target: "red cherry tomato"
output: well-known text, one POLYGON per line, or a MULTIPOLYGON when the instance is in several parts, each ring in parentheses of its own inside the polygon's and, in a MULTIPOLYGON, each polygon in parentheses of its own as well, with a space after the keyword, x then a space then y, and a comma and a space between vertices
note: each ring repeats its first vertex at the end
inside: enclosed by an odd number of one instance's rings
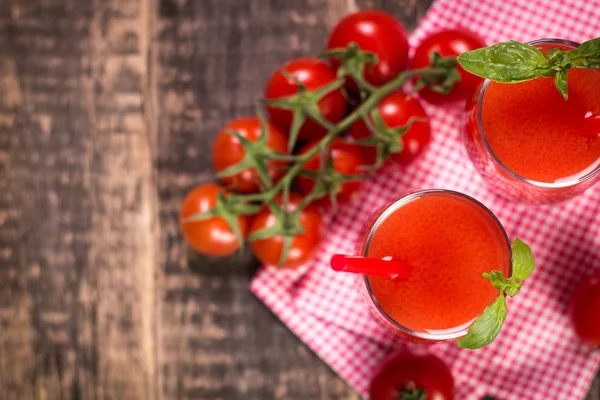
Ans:
MULTIPOLYGON (((366 81, 375 86, 380 86, 392 79, 405 68, 408 57, 408 42, 405 30, 399 21, 392 16, 384 12, 372 10, 365 10, 351 14, 340 21, 333 30, 328 41, 327 49, 345 48, 352 42, 356 43, 361 50, 374 53, 377 57, 378 62, 371 69, 367 68, 364 74, 366 81)), ((332 64, 337 68, 340 64, 339 60, 332 59, 332 64)))
MULTIPOLYGON (((208 218, 204 220, 189 222, 183 222, 184 219, 198 213, 204 212, 213 209, 217 202, 217 194, 224 188, 216 184, 211 183, 197 186, 187 195, 182 204, 180 210, 180 229, 185 240, 193 249, 203 254, 213 256, 223 256, 231 254, 239 248, 239 244, 232 230, 223 218, 219 217, 208 218)), ((243 236, 245 237, 247 233, 249 224, 247 216, 238 216, 238 223, 243 236)))
MULTIPOLYGON (((424 120, 414 121, 409 129, 402 137, 404 146, 402 153, 395 153, 390 156, 390 159, 401 164, 407 164, 423 151, 430 141, 431 131, 429 119, 425 111, 416 98, 412 98, 401 92, 396 92, 386 97, 378 104, 377 109, 382 119, 389 128, 395 128, 403 126, 407 124, 411 117, 416 117, 424 120)), ((363 119, 353 123, 349 134, 355 139, 365 138, 371 136, 371 133, 363 119)), ((359 146, 363 159, 369 164, 375 163, 376 157, 376 152, 375 148, 367 146, 359 146)))
POLYGON ((600 273, 583 280, 574 291, 571 302, 570 311, 571 320, 575 331, 582 340, 587 343, 596 346, 600 346, 600 273))
MULTIPOLYGON (((335 139, 333 143, 329 148, 332 159, 333 167, 337 173, 348 175, 361 175, 364 171, 359 170, 364 163, 360 151, 356 145, 346 143, 339 139, 335 139)), ((362 182, 358 181, 348 181, 341 184, 341 191, 337 194, 336 199, 337 203, 340 204, 349 201, 360 188, 362 182)), ((299 191, 303 194, 309 194, 313 189, 316 183, 313 179, 299 175, 296 179, 299 191)), ((321 158, 319 153, 304 164, 304 170, 311 171, 319 171, 321 168, 321 158)), ((319 142, 317 140, 306 145, 300 150, 300 154, 305 154, 319 142)), ((331 201, 328 195, 315 201, 315 204, 324 205, 331 205, 331 201)))
MULTIPOLYGON (((212 160, 214 168, 217 172, 224 170, 242 160, 245 155, 245 151, 238 139, 234 136, 225 132, 229 130, 236 131, 242 136, 253 142, 257 141, 261 133, 261 127, 259 118, 255 117, 248 117, 246 118, 240 118, 229 122, 217 136, 213 145, 212 156, 212 160)), ((221 181, 229 188, 237 192, 250 193, 259 191, 259 187, 260 179, 257 172, 254 168, 248 168, 230 177, 221 178, 221 181)), ((271 122, 267 121, 267 147, 282 153, 287 153, 288 142, 286 136, 275 126, 271 122)), ((286 162, 269 161, 267 165, 269 176, 274 183, 285 173, 284 168, 286 162)))
MULTIPOLYGON (((303 228, 303 233, 296 235, 293 239, 292 245, 288 255, 280 267, 283 268, 294 268, 303 264, 308 261, 320 243, 323 236, 322 221, 321 215, 312 204, 302 210, 300 217, 300 224, 303 228)), ((283 248, 283 236, 274 236, 264 239, 251 241, 250 244, 254 253, 261 262, 271 265, 278 266, 283 248)), ((271 210, 266 205, 255 217, 252 222, 250 228, 250 234, 274 225, 276 220, 271 210)), ((290 195, 287 209, 290 211, 296 210, 302 198, 298 194, 291 193, 290 195)), ((282 197, 280 195, 275 198, 275 202, 281 206, 282 204, 282 197)))
MULTIPOLYGON (((470 31, 463 29, 448 29, 433 34, 429 36, 417 47, 412 62, 412 68, 417 69, 424 68, 430 65, 429 53, 433 52, 437 52, 446 57, 455 57, 465 52, 481 48, 486 46, 485 41, 478 35, 470 31)), ((445 95, 435 92, 428 88, 422 89, 419 93, 422 98, 433 104, 439 104, 463 100, 472 98, 483 79, 465 71, 459 64, 458 69, 461 76, 461 80, 455 84, 450 93, 445 95)))
POLYGON ((401 352, 393 354, 384 361, 381 368, 372 379, 369 390, 370 400, 396 400, 401 398, 400 394, 402 390, 425 390, 427 400, 445 400, 454 399, 454 381, 450 370, 442 360, 432 355, 417 355, 401 352))
MULTIPOLYGON (((265 98, 269 100, 294 95, 297 91, 298 85, 284 76, 282 71, 286 72, 297 79, 309 90, 314 90, 322 87, 334 81, 337 77, 335 70, 321 60, 313 58, 301 58, 292 60, 276 70, 270 78, 265 91, 265 98)), ((318 103, 321 114, 324 118, 333 123, 340 121, 344 115, 346 107, 346 99, 341 89, 337 89, 324 96, 318 103)), ((268 105, 267 110, 273 122, 286 132, 290 131, 293 116, 291 111, 268 105)), ((298 138, 303 141, 319 138, 325 135, 327 130, 308 117, 300 129, 298 138)))

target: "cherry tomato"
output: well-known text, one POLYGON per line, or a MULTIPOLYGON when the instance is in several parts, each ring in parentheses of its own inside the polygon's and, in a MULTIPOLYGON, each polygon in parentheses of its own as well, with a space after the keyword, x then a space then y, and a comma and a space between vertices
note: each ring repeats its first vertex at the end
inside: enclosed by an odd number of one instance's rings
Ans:
MULTIPOLYGON (((345 48, 352 42, 356 43, 361 50, 374 53, 377 57, 378 62, 371 69, 367 67, 364 73, 365 80, 372 85, 380 86, 389 81, 401 72, 406 65, 408 58, 408 42, 406 33, 401 23, 392 16, 384 12, 372 10, 363 10, 352 14, 341 20, 335 27, 329 38, 327 49, 345 48)), ((332 59, 332 64, 337 68, 340 64, 339 60, 332 59)))
MULTIPOLYGON (((390 159, 401 164, 407 164, 423 151, 430 141, 431 133, 430 123, 427 114, 419 102, 416 98, 412 98, 401 92, 396 92, 386 97, 378 104, 377 109, 382 119, 389 128, 395 128, 403 126, 407 124, 411 117, 416 117, 424 120, 414 121, 408 131, 401 137, 404 145, 402 152, 391 154, 390 159)), ((359 120, 353 124, 350 131, 350 135, 355 139, 359 139, 368 137, 372 134, 363 120, 359 120)), ((369 164, 375 163, 376 157, 376 152, 374 147, 364 146, 359 146, 363 159, 369 164)))
MULTIPOLYGON (((429 36, 417 47, 412 62, 412 68, 417 69, 424 68, 430 65, 429 53, 433 52, 437 52, 446 57, 455 57, 465 52, 481 48, 486 46, 485 41, 478 35, 470 31, 463 29, 448 29, 433 34, 429 36)), ((450 93, 445 95, 435 92, 428 88, 423 88, 419 93, 422 98, 433 104, 439 104, 463 100, 472 98, 483 79, 465 71, 459 64, 458 69, 461 76, 461 80, 455 84, 450 93)))
POLYGON ((385 360, 380 369, 371 380, 369 391, 371 400, 396 400, 402 398, 400 395, 402 390, 425 390, 427 400, 443 400, 454 399, 454 381, 450 370, 442 360, 432 355, 415 355, 403 352, 393 354, 385 360))
MULTIPOLYGON (((296 93, 298 88, 297 84, 283 75, 283 70, 301 82, 309 91, 320 88, 334 81, 337 77, 335 70, 321 60, 313 58, 301 58, 292 60, 276 70, 270 78, 265 91, 265 99, 275 99, 290 96, 296 93)), ((346 99, 341 89, 336 89, 319 100, 318 107, 323 117, 332 123, 340 121, 344 115, 346 107, 346 99)), ((286 132, 290 131, 293 116, 291 111, 268 105, 267 110, 273 122, 286 132)), ((326 129, 308 117, 300 128, 298 139, 304 141, 321 137, 328 133, 326 129)))
POLYGON ((571 301, 570 312, 571 320, 575 331, 580 338, 585 342, 596 346, 600 346, 600 273, 583 280, 575 290, 571 301))
MULTIPOLYGON (((190 247, 203 254, 213 256, 223 256, 231 254, 239 248, 239 244, 233 232, 224 219, 220 217, 209 218, 204 220, 189 222, 183 222, 184 219, 192 215, 210 210, 217 204, 217 194, 224 188, 216 184, 210 183, 196 187, 187 195, 182 204, 180 210, 180 227, 183 237, 190 247)), ((247 234, 249 222, 247 216, 238 216, 238 223, 243 236, 247 234)))
MULTIPOLYGON (((255 143, 259 139, 261 132, 261 126, 259 118, 255 117, 248 117, 246 118, 240 118, 229 122, 217 136, 213 145, 212 158, 214 169, 219 172, 237 163, 243 159, 245 155, 245 151, 238 139, 234 136, 225 132, 229 130, 236 131, 242 136, 255 143)), ((237 192, 250 193, 259 191, 259 187, 260 179, 257 172, 254 168, 248 168, 230 177, 222 178, 221 181, 229 188, 237 192)), ((267 121, 267 147, 281 153, 287 153, 288 142, 286 136, 274 125, 269 121, 267 121)), ((272 181, 275 182, 285 173, 284 167, 286 162, 269 161, 267 165, 268 173, 272 181)))
MULTIPOLYGON (((339 139, 335 139, 333 143, 329 148, 332 159, 333 167, 337 173, 348 175, 361 175, 364 171, 359 170, 364 163, 360 151, 356 145, 346 143, 339 139)), ((358 181, 348 181, 341 184, 341 189, 335 198, 338 204, 349 201, 360 188, 362 182, 358 181)), ((313 189, 316 183, 313 179, 299 175, 296 179, 299 191, 303 194, 309 194, 313 189)), ((321 157, 318 153, 304 165, 304 170, 311 171, 319 171, 321 168, 321 157)), ((317 140, 306 145, 300 150, 300 154, 305 154, 319 142, 317 140)), ((331 205, 331 201, 328 195, 315 201, 315 204, 324 205, 331 205)))
MULTIPOLYGON (((303 228, 304 232, 295 236, 293 239, 292 245, 288 255, 280 267, 285 268, 294 268, 303 264, 308 261, 317 247, 320 243, 323 235, 322 228, 322 220, 321 216, 317 210, 312 204, 302 210, 300 217, 300 224, 303 228)), ((274 236, 265 239, 257 240, 250 242, 253 252, 263 263, 276 266, 279 264, 283 245, 283 236, 274 236)), ((270 208, 265 206, 255 217, 252 222, 250 228, 250 234, 274 225, 276 220, 270 208)), ((297 194, 291 193, 289 199, 287 210, 292 211, 296 210, 302 198, 297 194)), ((281 195, 275 198, 275 202, 281 206, 283 204, 281 195)))

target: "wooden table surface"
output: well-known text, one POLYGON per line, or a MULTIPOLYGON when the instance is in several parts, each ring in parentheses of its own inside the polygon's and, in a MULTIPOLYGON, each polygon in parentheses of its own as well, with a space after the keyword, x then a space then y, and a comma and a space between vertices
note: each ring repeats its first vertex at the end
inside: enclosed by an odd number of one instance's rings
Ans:
MULTIPOLYGON (((145 400, 150 399, 358 399, 357 395, 268 311, 248 290, 248 283, 258 265, 249 252, 218 260, 203 258, 186 249, 177 230, 178 206, 192 186, 212 179, 209 157, 212 140, 220 127, 232 117, 252 114, 255 102, 274 67, 292 57, 316 54, 322 49, 327 32, 340 17, 355 9, 371 7, 391 11, 412 31, 429 6, 429 0, 248 0, 0 0, 0 400, 59 399, 145 400)), ((598 379, 587 399, 600 400, 598 379)))

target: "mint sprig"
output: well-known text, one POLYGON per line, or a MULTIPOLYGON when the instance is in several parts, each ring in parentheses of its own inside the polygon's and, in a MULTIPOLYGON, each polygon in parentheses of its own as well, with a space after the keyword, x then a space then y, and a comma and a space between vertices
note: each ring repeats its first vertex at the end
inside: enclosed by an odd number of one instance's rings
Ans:
POLYGON ((487 345, 493 341, 499 333, 507 315, 506 295, 511 297, 517 294, 521 288, 524 280, 532 273, 535 268, 535 261, 530 247, 525 243, 516 237, 512 244, 512 276, 506 279, 501 271, 492 270, 489 274, 485 273, 481 276, 488 281, 501 292, 496 300, 484 310, 482 314, 477 318, 471 326, 467 334, 456 342, 459 348, 478 349, 487 345))
POLYGON ((459 63, 467 71, 475 75, 500 83, 516 83, 542 77, 555 77, 555 85, 566 101, 568 99, 567 82, 567 71, 571 68, 600 68, 600 37, 583 43, 577 48, 572 50, 554 49, 545 54, 533 46, 515 41, 503 42, 487 47, 463 53, 457 57, 459 63))

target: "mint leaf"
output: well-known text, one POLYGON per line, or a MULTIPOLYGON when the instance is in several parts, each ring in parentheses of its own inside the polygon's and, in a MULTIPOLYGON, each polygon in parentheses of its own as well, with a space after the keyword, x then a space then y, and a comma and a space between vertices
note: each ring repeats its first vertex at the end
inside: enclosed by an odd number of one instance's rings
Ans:
POLYGON ((504 294, 501 294, 492 304, 487 307, 471 326, 466 336, 456 341, 458 348, 477 349, 483 347, 492 342, 497 336, 506 318, 507 312, 506 302, 504 294))
POLYGON ((565 51, 564 49, 558 48, 554 48, 546 53, 545 57, 547 58, 555 71, 566 70, 572 67, 572 63, 569 51, 565 51))
POLYGON ((531 274, 535 267, 535 261, 530 247, 518 238, 515 238, 512 245, 512 276, 506 279, 501 271, 493 270, 488 273, 482 274, 482 277, 487 280, 496 288, 501 292, 494 302, 484 310, 482 314, 476 319, 469 329, 467 335, 457 341, 457 346, 461 348, 478 349, 488 344, 495 339, 499 332, 506 317, 507 312, 506 307, 506 295, 511 296, 517 295, 523 284, 523 280, 527 278, 531 274))
POLYGON ((512 278, 510 278, 510 279, 506 281, 506 287, 505 291, 506 295, 512 297, 517 294, 520 289, 522 286, 523 282, 519 280, 512 280, 512 278))
POLYGON ((524 81, 543 76, 553 76, 554 72, 549 61, 541 51, 530 45, 513 41, 509 41, 464 53, 458 56, 458 60, 461 66, 469 72, 478 76, 498 82, 511 83, 524 81))
POLYGON ((507 286, 507 281, 504 277, 503 273, 501 271, 493 270, 488 274, 484 273, 482 278, 489 280, 494 287, 501 291, 505 290, 507 286))
POLYGON ((555 79, 555 85, 558 90, 562 95, 564 97, 565 101, 568 100, 567 81, 567 71, 562 69, 556 72, 555 79))
POLYGON ((583 68, 600 68, 600 38, 596 38, 585 42, 581 44, 578 48, 573 50, 569 52, 569 56, 571 60, 572 65, 576 67, 583 68))
POLYGON ((515 238, 512 245, 512 273, 511 278, 514 280, 525 280, 532 272, 535 268, 535 260, 531 248, 525 243, 519 239, 515 238))
POLYGON ((600 37, 583 43, 575 49, 569 51, 559 48, 552 49, 544 55, 540 50, 528 44, 514 41, 505 42, 463 53, 457 57, 458 62, 468 72, 493 81, 503 83, 512 83, 525 81, 541 77, 555 77, 555 86, 565 99, 568 100, 567 83, 567 70, 573 67, 582 68, 593 68, 600 69, 600 37))

